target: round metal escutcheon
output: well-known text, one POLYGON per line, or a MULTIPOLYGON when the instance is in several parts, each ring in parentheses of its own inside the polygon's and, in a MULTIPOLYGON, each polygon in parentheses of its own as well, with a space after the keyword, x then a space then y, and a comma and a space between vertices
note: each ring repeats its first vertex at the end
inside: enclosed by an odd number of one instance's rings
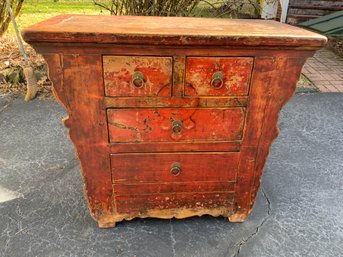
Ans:
POLYGON ((144 76, 142 72, 137 71, 135 72, 134 73, 132 77, 132 84, 135 88, 140 89, 144 87, 144 76))
POLYGON ((181 172, 181 167, 180 163, 176 162, 174 164, 173 162, 171 169, 170 168, 170 173, 174 176, 179 176, 181 172))
POLYGON ((182 121, 176 120, 172 122, 172 129, 173 133, 177 135, 181 134, 182 128, 182 121))
POLYGON ((220 71, 216 71, 218 72, 215 72, 212 76, 211 84, 212 88, 216 89, 217 90, 223 87, 224 83, 224 73, 220 71))

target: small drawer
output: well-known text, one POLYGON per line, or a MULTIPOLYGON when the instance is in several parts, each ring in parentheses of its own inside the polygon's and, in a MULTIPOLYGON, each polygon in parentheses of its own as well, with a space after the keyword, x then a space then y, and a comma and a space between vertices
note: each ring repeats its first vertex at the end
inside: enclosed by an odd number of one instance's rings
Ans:
POLYGON ((224 58, 218 57, 188 57, 186 63, 186 75, 185 96, 213 96, 248 95, 250 80, 253 64, 253 58, 247 57, 228 57, 224 58))
POLYGON ((124 56, 103 56, 103 62, 105 95, 108 96, 142 97, 149 96, 171 96, 172 69, 172 57, 146 57, 124 56))
POLYGON ((123 184, 148 183, 171 183, 204 181, 215 182, 231 181, 235 180, 239 159, 240 153, 236 152, 222 152, 212 153, 208 152, 204 153, 199 152, 195 153, 183 152, 185 153, 156 153, 142 154, 138 153, 126 154, 112 154, 111 159, 112 179, 113 183, 123 184))
POLYGON ((148 142, 152 143, 165 142, 198 142, 229 141, 240 140, 242 137, 245 118, 245 108, 187 108, 181 109, 163 108, 157 109, 108 109, 107 113, 109 133, 109 141, 113 143, 141 143, 148 142))

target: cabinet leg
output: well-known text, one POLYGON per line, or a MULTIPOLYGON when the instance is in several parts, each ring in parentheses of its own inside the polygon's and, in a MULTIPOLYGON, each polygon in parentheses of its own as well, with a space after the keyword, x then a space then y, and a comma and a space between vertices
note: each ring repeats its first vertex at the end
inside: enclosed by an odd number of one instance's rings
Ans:
POLYGON ((101 228, 114 228, 116 224, 116 222, 108 222, 98 221, 98 227, 101 228))
POLYGON ((243 222, 247 219, 248 215, 248 213, 246 212, 239 212, 235 213, 228 217, 228 221, 233 222, 243 222))
POLYGON ((101 228, 114 228, 116 224, 116 218, 115 220, 114 216, 110 215, 106 215, 106 216, 101 217, 97 220, 98 224, 98 227, 101 228))

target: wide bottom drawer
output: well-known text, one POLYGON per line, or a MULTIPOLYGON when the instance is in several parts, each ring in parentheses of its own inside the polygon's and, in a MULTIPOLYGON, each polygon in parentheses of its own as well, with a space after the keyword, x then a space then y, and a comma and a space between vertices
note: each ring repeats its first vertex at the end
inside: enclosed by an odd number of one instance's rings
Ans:
POLYGON ((225 192, 221 193, 178 193, 150 195, 122 196, 115 196, 115 201, 116 209, 118 213, 129 213, 136 212, 143 213, 153 211, 158 211, 162 212, 165 210, 184 210, 189 209, 196 213, 197 211, 202 210, 220 209, 224 208, 228 210, 232 208, 234 196, 233 192, 225 192))
POLYGON ((186 152, 182 153, 141 153, 119 154, 111 154, 112 183, 128 184, 144 182, 152 183, 171 182, 184 182, 207 181, 231 181, 235 179, 239 160, 240 152, 199 152, 195 153, 186 152))
POLYGON ((112 154, 111 157, 112 177, 114 197, 116 209, 118 213, 143 213, 183 210, 187 210, 193 213, 207 213, 207 210, 231 210, 234 197, 234 187, 240 152, 180 152, 178 153, 146 153, 112 154))

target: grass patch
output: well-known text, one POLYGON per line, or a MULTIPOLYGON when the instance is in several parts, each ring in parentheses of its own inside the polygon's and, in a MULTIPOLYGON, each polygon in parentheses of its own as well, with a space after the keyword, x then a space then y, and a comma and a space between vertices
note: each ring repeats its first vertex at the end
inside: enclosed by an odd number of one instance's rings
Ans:
MULTIPOLYGON (((20 30, 47 19, 61 14, 104 14, 108 16, 109 12, 95 5, 92 0, 60 0, 56 2, 53 0, 25 0, 20 14, 16 19, 17 24, 20 30)), ((199 4, 199 5, 195 11, 195 16, 202 17, 213 17, 218 16, 209 10, 209 5, 203 2, 199 4)), ((11 37, 15 35, 14 29, 12 24, 10 24, 8 33, 11 37)), ((223 15, 219 17, 225 18, 229 18, 229 15, 223 15)), ((215 0, 209 0, 209 2, 215 2, 215 0)))
MULTIPOLYGON (((94 5, 92 0, 59 0, 57 3, 52 0, 25 0, 23 7, 20 14, 16 19, 17 24, 20 31, 24 28, 39 22, 57 15, 69 13, 76 14, 99 14, 103 13, 107 14, 107 12, 102 10, 100 7, 94 5)), ((12 24, 11 24, 8 31, 9 35, 14 35, 14 29, 12 24)))
POLYGON ((76 12, 79 13, 92 13, 100 11, 98 7, 94 5, 92 0, 59 0, 57 3, 52 0, 25 0, 23 7, 22 12, 26 14, 34 14, 41 13, 39 14, 64 13, 76 12))

